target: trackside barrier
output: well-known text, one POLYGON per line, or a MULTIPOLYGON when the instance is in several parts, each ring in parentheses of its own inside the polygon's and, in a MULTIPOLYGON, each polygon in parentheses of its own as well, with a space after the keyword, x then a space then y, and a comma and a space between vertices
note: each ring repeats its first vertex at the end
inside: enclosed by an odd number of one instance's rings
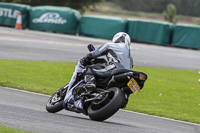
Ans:
POLYGON ((108 39, 112 39, 112 38, 116 33, 126 31, 127 21, 124 19, 117 17, 112 17, 100 16, 86 15, 81 18, 79 26, 79 35, 82 36, 88 36, 92 37, 108 39))
POLYGON ((152 21, 142 20, 132 19, 128 19, 128 34, 130 35, 131 39, 143 42, 155 44, 160 45, 167 45, 171 43, 171 39, 173 28, 173 24, 169 23, 160 22, 152 21))
POLYGON ((187 48, 200 49, 200 26, 187 25, 183 25, 179 24, 175 26, 173 24, 169 23, 160 22, 143 20, 131 19, 126 20, 119 17, 113 17, 86 15, 81 17, 81 15, 79 11, 66 7, 47 6, 43 6, 31 7, 27 5, 10 3, 0 2, 0 25, 15 27, 17 18, 20 10, 22 14, 22 28, 29 28, 33 30, 60 32, 70 34, 75 34, 77 33, 81 36, 87 36, 99 38, 110 39, 118 32, 127 32, 133 40, 149 43, 160 45, 170 45, 178 47, 183 47, 187 48))
POLYGON ((174 29, 172 45, 173 46, 183 47, 188 48, 200 49, 200 26, 184 25, 176 25, 175 29, 174 29))
POLYGON ((18 16, 19 12, 20 10, 22 14, 22 28, 27 28, 28 26, 28 16, 30 8, 30 6, 26 5, 19 4, 9 3, 0 2, 0 25, 10 26, 11 27, 15 27, 16 23, 16 20, 18 16))
POLYGON ((36 7, 32 7, 30 11, 29 26, 30 29, 35 30, 49 31, 66 33, 71 34, 76 34, 79 21, 81 17, 81 16, 80 12, 71 8, 65 7, 47 6, 38 6, 36 7))

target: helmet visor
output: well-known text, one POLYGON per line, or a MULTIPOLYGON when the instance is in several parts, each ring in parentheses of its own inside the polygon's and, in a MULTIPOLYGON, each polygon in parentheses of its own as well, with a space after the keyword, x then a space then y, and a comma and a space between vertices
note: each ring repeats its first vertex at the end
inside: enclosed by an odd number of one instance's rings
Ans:
POLYGON ((121 43, 121 42, 125 43, 125 38, 126 34, 123 34, 123 35, 119 37, 116 41, 113 42, 115 43, 121 43))

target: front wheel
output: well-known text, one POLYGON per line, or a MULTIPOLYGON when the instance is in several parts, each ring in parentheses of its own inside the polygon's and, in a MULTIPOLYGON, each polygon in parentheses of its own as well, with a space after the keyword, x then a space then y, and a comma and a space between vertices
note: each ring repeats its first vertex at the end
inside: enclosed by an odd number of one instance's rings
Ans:
POLYGON ((125 101, 125 96, 121 89, 120 89, 116 87, 112 87, 107 90, 109 92, 102 101, 97 102, 93 102, 89 105, 88 110, 88 114, 90 118, 91 119, 97 121, 102 121, 107 119, 113 115, 124 105, 125 101))
MULTIPOLYGON (((47 102, 46 106, 46 110, 50 113, 55 113, 61 111, 63 108, 64 96, 57 95, 59 94, 57 92, 55 93, 51 96, 47 102)), ((66 89, 62 88, 57 91, 62 91, 64 92, 62 93, 66 93, 66 89), (65 92, 64 91, 65 89, 65 92)))

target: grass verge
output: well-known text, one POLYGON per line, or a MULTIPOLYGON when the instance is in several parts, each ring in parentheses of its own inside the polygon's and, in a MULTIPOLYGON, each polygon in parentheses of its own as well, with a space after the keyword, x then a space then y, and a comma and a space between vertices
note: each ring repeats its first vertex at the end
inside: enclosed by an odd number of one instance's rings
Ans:
POLYGON ((32 133, 34 132, 23 131, 19 130, 6 127, 0 125, 0 133, 32 133))
MULTIPOLYGON (((198 81, 200 75, 197 70, 184 70, 161 68, 135 67, 134 70, 142 71, 148 74, 148 79, 144 88, 140 91, 142 92, 135 95, 131 95, 127 106, 125 109, 133 111, 145 113, 160 116, 191 122, 196 123, 200 123, 200 84, 198 81)), ((9 87, 22 89, 35 92, 46 94, 52 94, 67 83, 68 83, 71 77, 75 67, 76 63, 54 62, 30 61, 8 60, 0 60, 0 86, 5 86, 9 87)))

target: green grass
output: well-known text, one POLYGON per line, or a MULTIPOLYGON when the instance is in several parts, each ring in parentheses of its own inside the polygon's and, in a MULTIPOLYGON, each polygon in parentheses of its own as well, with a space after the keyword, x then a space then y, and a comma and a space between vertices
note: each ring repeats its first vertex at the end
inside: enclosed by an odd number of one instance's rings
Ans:
MULTIPOLYGON (((197 79, 200 79, 200 73, 196 70, 184 70, 161 68, 135 67, 134 70, 142 71, 148 74, 148 79, 144 87, 141 92, 130 96, 129 102, 126 108, 128 110, 161 116, 196 123, 200 123, 200 84, 197 79)), ((41 93, 48 94, 52 94, 67 83, 70 79, 75 67, 76 63, 54 62, 42 62, 30 61, 8 60, 0 60, 0 86, 4 86, 22 89, 41 93)))
POLYGON ((147 68, 137 67, 137 70, 143 71, 149 75, 148 79, 142 92, 136 95, 132 95, 129 101, 129 103, 126 109, 150 114, 160 116, 191 122, 200 123, 200 84, 197 79, 200 79, 200 73, 196 70, 179 70, 175 69, 157 68, 147 68))
POLYGON ((34 133, 32 132, 23 131, 19 130, 6 127, 0 125, 0 133, 34 133))
POLYGON ((39 62, 23 61, 13 60, 15 61, 9 60, 0 60, 0 86, 4 86, 16 88, 46 94, 53 94, 58 88, 64 86, 66 82, 67 83, 68 83, 71 77, 75 64, 76 63, 70 63, 56 62, 58 63, 50 62, 39 62))

